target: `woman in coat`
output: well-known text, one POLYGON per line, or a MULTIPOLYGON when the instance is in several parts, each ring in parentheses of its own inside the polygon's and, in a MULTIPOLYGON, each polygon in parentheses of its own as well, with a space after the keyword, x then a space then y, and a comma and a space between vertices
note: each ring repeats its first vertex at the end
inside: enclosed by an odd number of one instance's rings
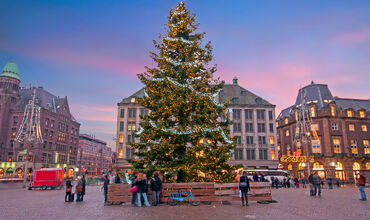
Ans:
POLYGON ((82 201, 81 199, 82 187, 83 189, 82 184, 83 186, 82 182, 82 178, 80 175, 78 178, 78 182, 76 186, 75 191, 77 195, 76 202, 78 202, 82 201))
POLYGON ((245 199, 245 205, 248 206, 248 200, 247 196, 248 190, 250 190, 249 180, 246 172, 243 172, 243 175, 240 177, 239 182, 239 190, 241 191, 242 205, 243 207, 244 205, 244 197, 245 199))
POLYGON ((147 193, 148 187, 147 182, 146 175, 142 173, 140 173, 137 175, 136 184, 137 188, 138 206, 140 207, 142 206, 141 197, 141 195, 144 199, 145 204, 146 206, 150 206, 150 205, 147 198, 147 193))
POLYGON ((72 187, 72 182, 70 178, 68 178, 66 182, 66 189, 65 202, 69 202, 71 201, 72 187))
POLYGON ((85 175, 83 175, 82 178, 82 189, 81 196, 81 200, 82 202, 85 194, 86 186, 86 182, 85 175))
POLYGON ((160 200, 160 194, 162 186, 162 182, 160 178, 159 177, 159 172, 157 171, 153 173, 155 174, 154 175, 150 183, 150 187, 152 191, 153 195, 153 205, 156 206, 159 204, 160 200))

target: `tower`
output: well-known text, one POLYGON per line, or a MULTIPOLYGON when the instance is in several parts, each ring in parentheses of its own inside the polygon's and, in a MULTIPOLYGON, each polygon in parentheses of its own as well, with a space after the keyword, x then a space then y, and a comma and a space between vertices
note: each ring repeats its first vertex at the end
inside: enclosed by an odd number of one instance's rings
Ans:
POLYGON ((19 87, 20 83, 19 72, 17 65, 14 61, 10 61, 4 67, 0 76, 0 160, 5 160, 4 152, 6 147, 10 144, 7 136, 10 126, 11 119, 10 118, 10 112, 18 102, 20 98, 19 87))

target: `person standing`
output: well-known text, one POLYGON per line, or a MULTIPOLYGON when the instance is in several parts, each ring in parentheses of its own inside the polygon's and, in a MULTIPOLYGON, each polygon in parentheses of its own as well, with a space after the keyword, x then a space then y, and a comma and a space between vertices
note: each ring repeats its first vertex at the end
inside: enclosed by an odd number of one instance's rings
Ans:
POLYGON ((86 186, 86 182, 85 175, 83 175, 82 178, 82 189, 81 196, 81 200, 82 202, 85 194, 86 186))
POLYGON ((121 183, 121 179, 118 173, 117 172, 114 182, 116 184, 120 184, 121 183))
POLYGON ((157 170, 155 173, 154 171, 154 176, 151 181, 150 183, 150 187, 152 191, 153 195, 153 205, 156 206, 160 203, 160 194, 162 187, 162 182, 160 178, 159 177, 159 173, 157 170))
POLYGON ((78 180, 75 190, 77 196, 76 201, 77 202, 83 201, 81 200, 82 186, 82 177, 80 176, 78 176, 78 180))
POLYGON ((312 178, 313 183, 314 187, 314 195, 315 197, 317 193, 319 197, 320 195, 321 197, 321 191, 320 178, 317 174, 317 172, 315 172, 312 178))
POLYGON ((66 189, 65 202, 69 202, 71 201, 72 187, 72 183, 70 178, 67 178, 66 185, 66 189))
POLYGON ((241 191, 242 205, 243 207, 244 205, 244 198, 245 200, 245 205, 248 206, 248 199, 247 194, 249 189, 250 190, 249 180, 246 172, 243 172, 243 175, 240 177, 239 182, 239 190, 241 191))
POLYGON ((366 177, 361 173, 359 173, 358 181, 357 185, 358 183, 358 187, 361 195, 361 199, 359 200, 363 201, 366 201, 367 199, 365 191, 366 179, 366 177))
POLYGON ((279 181, 277 177, 275 177, 274 183, 277 190, 279 186, 279 181))
MULTIPOLYGON (((137 186, 136 185, 137 172, 133 172, 131 179, 131 187, 137 186)), ((134 205, 135 205, 135 201, 137 196, 137 191, 136 191, 132 193, 132 197, 131 204, 134 205)))
POLYGON ((137 192, 138 202, 138 206, 140 207, 142 206, 141 197, 145 198, 144 199, 144 202, 146 206, 150 206, 150 205, 147 198, 147 193, 146 193, 148 186, 147 187, 147 182, 146 175, 142 173, 139 173, 136 180, 137 192))
POLYGON ((313 174, 311 173, 308 178, 308 182, 310 190, 310 196, 313 196, 314 195, 314 191, 313 178, 313 174))
POLYGON ((107 175, 108 174, 104 175, 104 182, 103 186, 104 192, 104 205, 108 205, 107 200, 108 187, 109 183, 109 179, 107 175))
POLYGON ((259 177, 258 176, 257 172, 256 171, 253 175, 253 180, 254 182, 258 182, 259 177))

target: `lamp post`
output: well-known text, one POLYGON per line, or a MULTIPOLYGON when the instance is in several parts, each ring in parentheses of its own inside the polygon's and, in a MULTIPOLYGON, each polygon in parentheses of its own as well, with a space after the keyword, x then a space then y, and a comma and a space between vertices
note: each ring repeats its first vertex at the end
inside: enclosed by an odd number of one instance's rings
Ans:
MULTIPOLYGON (((41 107, 37 106, 35 103, 36 92, 36 88, 34 88, 32 94, 32 98, 25 107, 22 122, 16 136, 16 141, 25 145, 26 149, 24 150, 24 154, 26 158, 24 166, 24 173, 23 171, 24 176, 23 187, 26 188, 26 184, 28 165, 29 160, 30 156, 30 152, 32 155, 31 148, 37 143, 43 143, 43 138, 42 138, 40 122, 41 107)), ((35 164, 35 154, 33 157, 33 161, 35 164)))

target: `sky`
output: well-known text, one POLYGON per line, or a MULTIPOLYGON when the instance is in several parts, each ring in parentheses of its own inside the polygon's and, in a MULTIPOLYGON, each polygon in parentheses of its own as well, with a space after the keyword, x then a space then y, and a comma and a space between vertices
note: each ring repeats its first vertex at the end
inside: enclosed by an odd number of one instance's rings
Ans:
MULTIPOLYGON (((0 0, 0 68, 13 59, 20 69, 21 86, 33 85, 42 86, 51 93, 62 97, 67 96, 72 114, 81 123, 80 132, 94 135, 115 149, 113 138, 116 132, 117 103, 140 89, 142 85, 136 75, 145 71, 145 66, 155 66, 148 53, 154 49, 152 41, 158 39, 159 34, 165 34, 169 10, 175 7, 179 1, 169 0, 135 0, 130 1, 94 0, 48 0, 42 1, 0 0)), ((283 109, 294 103, 298 89, 312 82, 327 84, 334 96, 366 99, 370 99, 370 1, 312 0, 308 1, 250 0, 187 0, 187 7, 197 15, 197 20, 200 24, 198 31, 206 33, 204 42, 211 41, 214 51, 214 62, 219 68, 214 77, 219 77, 227 83, 232 83, 232 78, 237 77, 240 85, 276 105, 276 116, 283 109)))

